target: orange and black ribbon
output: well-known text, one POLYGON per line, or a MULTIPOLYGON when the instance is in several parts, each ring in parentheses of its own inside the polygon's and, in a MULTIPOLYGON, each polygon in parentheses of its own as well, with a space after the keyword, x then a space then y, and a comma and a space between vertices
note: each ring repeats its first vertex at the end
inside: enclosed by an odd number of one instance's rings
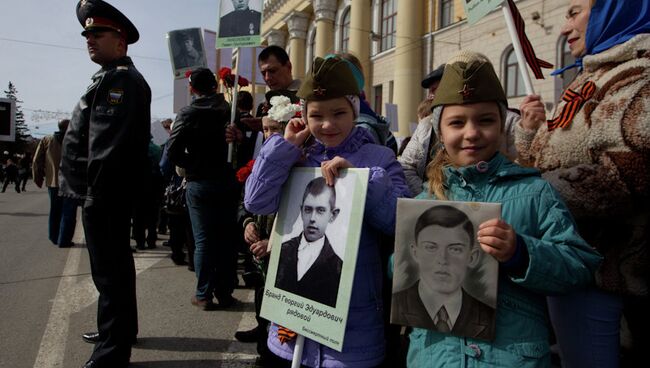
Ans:
POLYGON ((588 80, 581 88, 579 93, 568 88, 562 97, 562 100, 566 102, 560 114, 555 119, 547 121, 549 132, 557 128, 566 128, 571 122, 584 103, 590 99, 594 94, 596 90, 596 86, 594 82, 588 80))
POLYGON ((295 338, 297 334, 293 331, 286 328, 278 325, 278 338, 281 344, 291 341, 295 338))
POLYGON ((553 65, 546 61, 537 58, 534 50, 530 42, 525 33, 525 24, 521 15, 515 5, 513 0, 508 0, 508 5, 511 11, 519 40, 523 50, 524 56, 527 62, 534 74, 536 79, 545 79, 540 68, 553 68, 553 65))

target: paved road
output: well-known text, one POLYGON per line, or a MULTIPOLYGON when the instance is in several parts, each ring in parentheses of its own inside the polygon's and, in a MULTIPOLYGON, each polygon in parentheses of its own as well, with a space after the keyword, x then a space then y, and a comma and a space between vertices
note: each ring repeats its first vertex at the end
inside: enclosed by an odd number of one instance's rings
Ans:
MULTIPOLYGON (((0 193, 0 368, 56 368, 81 367, 91 354, 92 346, 81 341, 80 333, 95 330, 97 294, 91 279, 87 251, 85 247, 80 222, 74 240, 77 246, 61 250, 47 240, 47 217, 49 202, 46 190, 36 189, 32 183, 27 192, 19 194, 12 192, 0 193)), ((195 280, 193 273, 172 263, 169 248, 159 246, 155 249, 139 252, 134 255, 136 264, 139 320, 139 343, 134 347, 131 366, 144 368, 227 367, 249 367, 256 356, 253 344, 242 344, 233 339, 234 331, 254 327, 253 292, 248 289, 237 289, 234 296, 245 302, 238 310, 206 312, 193 307, 190 302, 195 280)))

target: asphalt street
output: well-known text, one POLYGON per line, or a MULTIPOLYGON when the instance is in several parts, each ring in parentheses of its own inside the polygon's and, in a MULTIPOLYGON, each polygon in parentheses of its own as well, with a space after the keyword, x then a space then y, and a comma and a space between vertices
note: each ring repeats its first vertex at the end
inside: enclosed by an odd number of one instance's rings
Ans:
MULTIPOLYGON (((30 182, 25 193, 18 194, 8 189, 6 193, 0 193, 0 368, 73 368, 82 366, 92 352, 92 345, 83 342, 80 335, 85 332, 96 330, 97 293, 91 278, 87 251, 84 243, 81 222, 78 222, 73 248, 58 248, 47 240, 47 228, 49 205, 47 190, 37 188, 30 182)), ((138 344, 134 346, 131 367, 154 368, 249 367, 256 358, 255 346, 234 341, 235 330, 252 328, 254 324, 253 290, 241 288, 235 291, 235 297, 243 302, 238 308, 226 311, 203 311, 191 305, 190 301, 195 285, 195 275, 184 266, 175 266, 170 258, 170 249, 161 245, 167 237, 161 235, 156 249, 135 252, 139 322, 138 344)))

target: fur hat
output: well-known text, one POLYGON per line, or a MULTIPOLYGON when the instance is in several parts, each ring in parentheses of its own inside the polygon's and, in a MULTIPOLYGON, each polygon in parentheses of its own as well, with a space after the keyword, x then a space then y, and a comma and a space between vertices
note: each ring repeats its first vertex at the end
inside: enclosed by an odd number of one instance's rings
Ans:
MULTIPOLYGON (((308 101, 321 101, 344 97, 348 99, 352 106, 355 118, 359 116, 360 104, 359 96, 360 92, 356 79, 347 61, 339 57, 333 57, 325 59, 318 57, 313 62, 311 70, 297 92, 297 96, 304 100, 303 106, 306 111, 308 101)), ((302 115, 306 118, 306 113, 302 115)))

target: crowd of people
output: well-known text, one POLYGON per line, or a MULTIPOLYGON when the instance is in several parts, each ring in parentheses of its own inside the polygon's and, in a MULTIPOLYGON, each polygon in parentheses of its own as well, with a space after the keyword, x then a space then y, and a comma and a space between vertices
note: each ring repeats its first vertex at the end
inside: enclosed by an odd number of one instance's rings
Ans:
POLYGON ((13 184, 14 188, 17 193, 25 192, 27 183, 31 175, 31 168, 32 160, 29 153, 26 153, 2 159, 2 163, 0 166, 0 183, 2 183, 2 193, 6 192, 7 187, 11 184, 13 184))
POLYGON ((255 290, 256 327, 235 333, 236 340, 257 344, 257 367, 290 367, 296 344, 296 332, 259 316, 271 251, 296 267, 276 278, 276 286, 326 305, 337 305, 324 290, 337 289, 342 263, 329 244, 324 228, 337 216, 335 184, 343 168, 369 168, 366 199, 342 351, 305 339, 301 364, 306 367, 445 367, 449 366, 550 367, 552 345, 557 346, 562 367, 620 367, 640 362, 650 323, 648 318, 650 151, 650 6, 639 1, 570 0, 563 32, 579 72, 553 113, 548 115, 540 96, 527 96, 517 110, 510 107, 492 63, 482 54, 464 49, 421 80, 427 95, 417 112, 420 120, 412 137, 398 145, 384 118, 373 112, 364 95, 365 81, 361 63, 351 54, 333 54, 315 58, 304 81, 293 79, 290 58, 282 47, 268 46, 259 54, 258 65, 269 91, 253 115, 252 95, 240 91, 234 118, 212 70, 194 69, 187 78, 193 103, 162 123, 170 137, 160 148, 150 140, 150 89, 127 55, 128 46, 140 38, 137 29, 120 11, 100 0, 83 0, 76 7, 91 60, 101 66, 69 120, 61 120, 58 132, 41 140, 33 159, 6 160, 3 193, 11 181, 19 193, 31 165, 36 186, 46 185, 50 198, 49 240, 60 247, 71 247, 77 210, 80 206, 93 279, 99 292, 97 331, 83 334, 83 339, 96 345, 84 368, 127 367, 138 330, 133 250, 156 247, 157 234, 168 232, 173 262, 194 271, 197 279, 190 303, 206 311, 228 310, 241 304, 232 294, 238 283, 238 259, 244 258, 243 280, 255 290), (421 271, 439 259, 427 243, 434 232, 459 228, 451 237, 471 239, 478 247, 457 251, 463 270, 479 250, 499 263, 496 309, 474 301, 477 316, 493 316, 494 326, 463 319, 460 304, 473 299, 465 290, 440 288, 421 271), (442 215, 433 208, 420 216, 415 227, 414 257, 420 268, 420 278, 403 290, 391 291, 397 204, 398 198, 501 203, 501 215, 471 227, 463 214, 447 207, 442 215), (304 232, 273 249, 268 245, 284 186, 293 167, 318 167, 323 176, 306 187, 300 207, 304 232), (398 326, 390 323, 391 304, 400 311, 410 305, 431 317, 427 328, 398 326), (474 335, 459 337, 455 330, 461 324, 474 335), (440 295, 448 295, 452 303, 440 302, 440 295), (294 111, 278 108, 299 103, 294 111), (326 254, 336 261, 320 264, 326 254), (627 341, 621 350, 621 333, 627 341))

